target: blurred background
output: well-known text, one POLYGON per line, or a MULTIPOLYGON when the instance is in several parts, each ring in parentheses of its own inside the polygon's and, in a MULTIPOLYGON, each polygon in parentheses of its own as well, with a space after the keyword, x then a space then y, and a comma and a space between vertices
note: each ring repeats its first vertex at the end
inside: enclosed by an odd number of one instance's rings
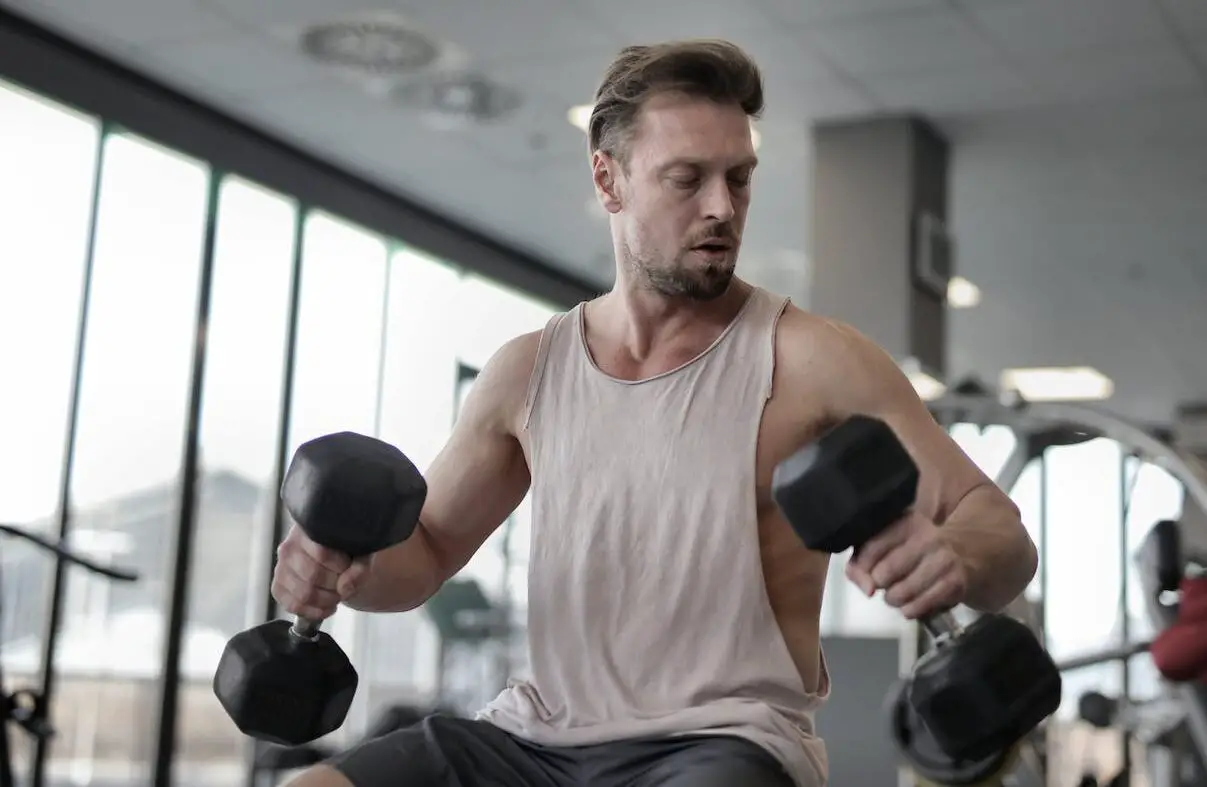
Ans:
MULTIPOLYGON (((1205 784, 1202 750, 1178 738, 1147 736, 1122 715, 1092 725, 1078 709, 1091 690, 1138 709, 1185 693, 1131 647, 1161 633, 1152 604, 1178 587, 1146 588, 1136 558, 1156 522, 1177 522, 1185 544, 1207 543, 1204 485, 1207 291, 1207 3, 1190 0, 439 0, 0 0, 0 519, 142 575, 125 585, 67 567, 22 540, 0 541, 0 657, 5 691, 35 689, 56 735, 39 743, 24 725, 8 724, 18 784, 189 787, 278 782, 283 777, 231 723, 212 695, 213 670, 229 636, 277 614, 267 593, 274 549, 286 524, 275 497, 284 464, 300 442, 329 431, 356 430, 398 445, 423 469, 441 447, 480 368, 501 343, 611 286, 614 267, 606 218, 593 199, 583 127, 602 68, 625 44, 718 35, 746 47, 765 70, 768 111, 754 126, 760 164, 739 272, 753 282, 851 322, 887 347, 964 448, 1013 495, 1041 551, 1042 568, 1015 612, 1033 623, 1056 659, 1089 661, 1066 672, 1063 707, 1042 730, 1043 767, 1019 784, 1076 785, 1088 772, 1105 783, 1155 786, 1205 784), (1073 428, 1077 439, 1048 439, 1054 426, 1073 428)), ((362 682, 348 722, 322 745, 354 743, 391 707, 471 713, 524 671, 529 514, 526 501, 456 579, 455 591, 410 614, 370 616, 342 610, 327 627, 357 665, 362 682)), ((821 625, 835 670, 835 699, 818 715, 837 783, 912 783, 881 729, 883 691, 906 665, 917 634, 881 602, 855 593, 833 566, 821 625)))

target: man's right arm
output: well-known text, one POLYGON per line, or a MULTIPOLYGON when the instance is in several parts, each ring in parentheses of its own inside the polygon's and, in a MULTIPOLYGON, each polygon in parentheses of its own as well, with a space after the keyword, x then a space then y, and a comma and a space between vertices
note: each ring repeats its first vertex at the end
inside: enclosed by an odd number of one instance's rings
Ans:
POLYGON ((416 530, 407 541, 372 555, 368 575, 354 595, 344 601, 345 606, 364 611, 385 612, 406 611, 420 606, 448 579, 454 576, 521 502, 530 485, 529 469, 516 433, 539 341, 540 332, 522 335, 504 345, 483 368, 470 391, 448 441, 425 474, 429 491, 416 530))

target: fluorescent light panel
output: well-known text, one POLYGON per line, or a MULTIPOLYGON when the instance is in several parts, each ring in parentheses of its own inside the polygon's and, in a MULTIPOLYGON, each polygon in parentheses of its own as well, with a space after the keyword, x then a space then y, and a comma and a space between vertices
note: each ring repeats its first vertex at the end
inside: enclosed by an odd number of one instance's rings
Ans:
POLYGON ((1106 400, 1114 394, 1113 380, 1092 367, 1077 366, 1066 367, 1009 368, 1002 371, 999 382, 1000 389, 1004 391, 1016 391, 1027 401, 1083 401, 1106 400))

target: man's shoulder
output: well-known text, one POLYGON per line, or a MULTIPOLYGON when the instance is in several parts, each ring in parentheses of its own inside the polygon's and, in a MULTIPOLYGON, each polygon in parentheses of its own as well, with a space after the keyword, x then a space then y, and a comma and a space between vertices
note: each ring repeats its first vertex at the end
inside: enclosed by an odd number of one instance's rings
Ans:
POLYGON ((820 315, 790 305, 782 316, 776 339, 776 361, 777 375, 783 375, 793 388, 803 389, 810 399, 838 409, 875 405, 881 396, 898 389, 905 378, 894 360, 873 340, 850 324, 834 318, 820 315))
POLYGON ((878 351, 878 347, 865 335, 849 324, 837 319, 813 313, 789 303, 782 314, 777 328, 776 347, 777 361, 786 361, 795 365, 810 363, 841 364, 878 351))
POLYGON ((513 431, 524 406, 531 376, 535 367, 540 346, 543 330, 535 330, 515 336, 502 344, 488 360, 475 382, 474 389, 480 396, 495 420, 509 432, 513 431))

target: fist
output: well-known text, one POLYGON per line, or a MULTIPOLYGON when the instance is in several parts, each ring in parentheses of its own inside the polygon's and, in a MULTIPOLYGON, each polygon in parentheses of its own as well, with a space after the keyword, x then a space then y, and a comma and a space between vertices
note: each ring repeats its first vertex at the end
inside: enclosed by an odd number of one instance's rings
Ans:
POLYGON ((857 549, 846 567, 846 576, 870 597, 877 590, 883 590, 886 603, 901 610, 905 618, 913 620, 949 610, 963 601, 967 586, 967 568, 941 533, 941 529, 930 520, 916 513, 910 513, 857 549))
POLYGON ((351 597, 360 587, 367 575, 368 558, 353 560, 341 553, 322 547, 307 537, 298 526, 294 524, 277 550, 278 560, 274 571, 271 589, 273 598, 289 613, 317 623, 333 615, 341 602, 351 597))

